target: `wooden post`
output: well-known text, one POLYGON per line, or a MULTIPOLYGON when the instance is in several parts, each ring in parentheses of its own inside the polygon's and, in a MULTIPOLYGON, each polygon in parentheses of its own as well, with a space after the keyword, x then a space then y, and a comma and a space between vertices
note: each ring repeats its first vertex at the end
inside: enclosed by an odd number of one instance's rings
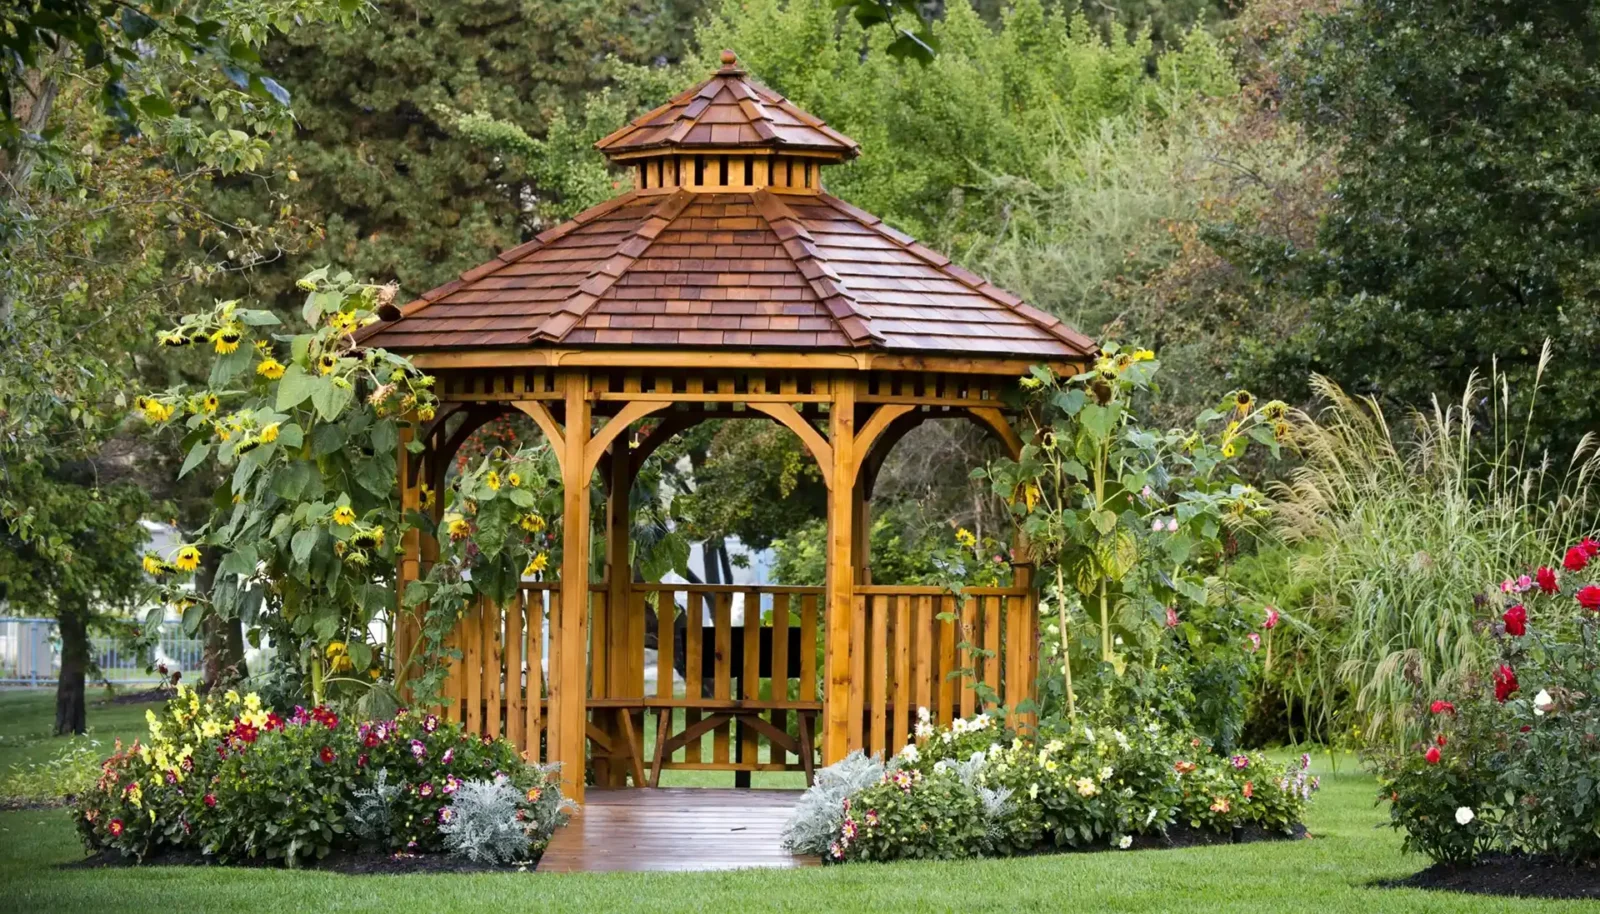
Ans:
POLYGON ((590 530, 590 481, 585 471, 585 449, 592 432, 586 373, 577 369, 562 379, 565 402, 563 477, 563 550, 560 597, 551 650, 551 672, 549 690, 549 744, 551 757, 562 764, 561 777, 564 793, 581 803, 584 794, 586 742, 586 701, 588 664, 586 628, 589 602, 590 530))
POLYGON ((851 681, 854 591, 855 477, 857 462, 854 452, 857 379, 850 374, 835 378, 830 413, 830 443, 833 461, 828 499, 827 529, 825 631, 825 672, 823 764, 833 764, 862 745, 862 723, 859 716, 851 720, 851 693, 866 683, 851 681))
MULTIPOLYGON (((398 693, 407 701, 410 697, 410 691, 406 684, 413 672, 406 665, 420 637, 420 627, 417 615, 420 610, 405 609, 404 596, 408 584, 421 577, 422 541, 420 531, 411 528, 403 536, 396 584, 397 600, 391 627, 391 641, 390 660, 398 693)), ((421 460, 409 453, 408 446, 414 438, 414 431, 409 422, 401 422, 397 455, 397 470, 400 485, 402 513, 407 515, 420 507, 421 499, 419 471, 421 460)))
MULTIPOLYGON (((643 645, 633 643, 633 617, 635 610, 631 587, 630 536, 631 532, 630 493, 633 480, 626 430, 612 443, 608 482, 606 568, 607 594, 606 683, 606 697, 642 698, 643 666, 643 645)), ((624 734, 619 731, 620 718, 614 719, 608 714, 604 727, 614 746, 622 745, 624 734)), ((607 786, 623 787, 627 770, 614 759, 607 786)), ((642 732, 642 717, 635 731, 642 732)), ((620 713, 631 715, 635 712, 628 710, 620 713)))

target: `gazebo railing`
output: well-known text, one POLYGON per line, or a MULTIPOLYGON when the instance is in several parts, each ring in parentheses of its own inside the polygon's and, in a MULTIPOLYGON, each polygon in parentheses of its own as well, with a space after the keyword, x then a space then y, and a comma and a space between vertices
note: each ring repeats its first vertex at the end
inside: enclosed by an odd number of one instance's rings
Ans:
MULTIPOLYGON (((759 585, 635 584, 628 590, 629 612, 619 619, 609 618, 610 587, 590 585, 588 735, 591 755, 606 779, 619 784, 630 770, 636 783, 658 783, 662 770, 813 771, 822 698, 824 588, 759 585), (647 616, 660 619, 649 639, 647 616)), ((1014 710, 1032 694, 1037 668, 1037 618, 1033 595, 1026 587, 966 588, 959 597, 938 586, 857 586, 854 591, 852 671, 849 714, 863 750, 892 755, 911 739, 922 706, 941 724, 1002 706, 1014 710)), ((532 761, 546 758, 550 644, 546 619, 561 597, 559 582, 523 583, 517 598, 501 606, 483 600, 461 620, 450 641, 463 655, 453 666, 444 691, 443 714, 474 733, 506 737, 532 761)))

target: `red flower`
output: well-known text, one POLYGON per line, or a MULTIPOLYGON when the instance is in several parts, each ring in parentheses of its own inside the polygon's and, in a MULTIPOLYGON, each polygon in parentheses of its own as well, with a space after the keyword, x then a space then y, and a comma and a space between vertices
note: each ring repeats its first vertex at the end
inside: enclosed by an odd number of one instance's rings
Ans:
POLYGON ((1589 562, 1591 555, 1582 545, 1570 548, 1566 553, 1563 560, 1563 565, 1569 572, 1578 572, 1583 570, 1589 562))
POLYGON ((323 746, 319 752, 319 759, 323 765, 332 764, 336 757, 334 752, 331 747, 323 746))
POLYGON ((203 798, 204 804, 209 808, 214 808, 217 803, 216 797, 212 794, 207 793, 203 798))
POLYGON ((1587 537, 1579 543, 1577 548, 1581 549, 1588 558, 1594 558, 1600 555, 1600 542, 1587 537))
POLYGON ((1576 594, 1577 601, 1585 608, 1591 611, 1600 611, 1600 586, 1589 585, 1580 589, 1576 594))
POLYGON ((120 837, 124 830, 124 822, 119 818, 113 818, 110 822, 108 827, 110 832, 113 837, 120 837))
POLYGON ((358 768, 364 768, 368 764, 369 758, 366 753, 363 753, 358 756, 357 764, 358 768))
POLYGON ((1521 604, 1516 604, 1508 609, 1503 616, 1506 632, 1513 636, 1523 636, 1526 632, 1527 613, 1525 607, 1521 604))
POLYGON ((1439 748, 1435 746, 1428 749, 1424 755, 1426 762, 1430 765, 1436 765, 1440 763, 1441 757, 1441 753, 1439 748))
POLYGON ((1516 676, 1512 668, 1504 664, 1500 664, 1493 675, 1496 700, 1503 703, 1519 688, 1516 676))
POLYGON ((1556 572, 1547 566, 1541 566, 1536 573, 1536 580, 1541 591, 1546 594, 1552 594, 1559 591, 1556 572))
POLYGON ((1280 615, 1276 608, 1269 606, 1267 609, 1264 624, 1265 629, 1270 630, 1276 627, 1280 619, 1280 615))
POLYGON ((1453 704, 1447 701, 1441 700, 1435 700, 1431 706, 1431 713, 1435 715, 1448 712, 1453 715, 1455 712, 1455 708, 1453 704))
POLYGON ((1446 746, 1448 741, 1445 735, 1443 733, 1436 735, 1435 742, 1440 747, 1446 746))

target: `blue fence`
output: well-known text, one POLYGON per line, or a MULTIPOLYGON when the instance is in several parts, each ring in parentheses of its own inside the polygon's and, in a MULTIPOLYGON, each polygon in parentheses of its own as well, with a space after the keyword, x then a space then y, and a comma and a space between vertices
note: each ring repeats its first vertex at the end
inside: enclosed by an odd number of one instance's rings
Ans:
MULTIPOLYGON (((160 678, 159 674, 145 670, 152 660, 166 665, 170 671, 182 671, 185 680, 197 679, 202 666, 203 641, 183 634, 179 622, 164 622, 152 655, 129 650, 112 637, 91 637, 91 650, 103 676, 114 683, 153 684, 160 678)), ((61 641, 57 624, 53 619, 0 617, 0 685, 55 686, 60 671, 61 641)))

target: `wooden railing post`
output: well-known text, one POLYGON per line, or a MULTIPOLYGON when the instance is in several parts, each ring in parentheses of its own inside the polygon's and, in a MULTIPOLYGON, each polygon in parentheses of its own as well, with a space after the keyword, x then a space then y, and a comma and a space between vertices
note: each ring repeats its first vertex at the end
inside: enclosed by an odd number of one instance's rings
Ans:
POLYGON ((833 461, 828 497, 827 530, 827 587, 825 611, 825 671, 823 764, 833 764, 863 744, 859 689, 865 684, 852 681, 855 569, 855 477, 857 466, 855 451, 857 379, 851 374, 836 377, 830 413, 830 443, 833 461))
POLYGON ((590 489, 584 452, 592 431, 586 373, 579 369, 564 376, 565 414, 563 436, 563 545, 559 610, 553 623, 549 701, 548 747, 551 760, 562 764, 561 779, 564 793, 580 802, 584 796, 587 716, 586 709, 588 666, 586 629, 589 599, 590 537, 590 489))

